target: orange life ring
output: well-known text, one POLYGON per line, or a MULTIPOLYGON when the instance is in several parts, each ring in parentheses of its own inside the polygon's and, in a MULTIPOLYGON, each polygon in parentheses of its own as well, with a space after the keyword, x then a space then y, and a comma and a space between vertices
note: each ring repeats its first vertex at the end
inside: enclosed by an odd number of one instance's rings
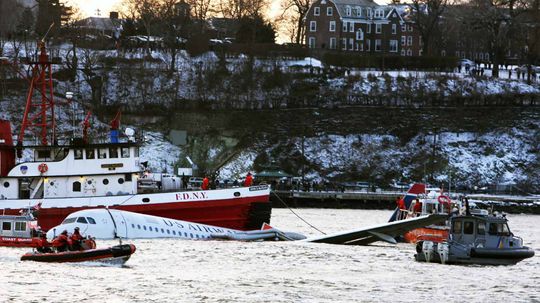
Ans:
POLYGON ((38 167, 39 172, 42 174, 46 173, 48 171, 48 167, 46 163, 41 163, 38 167))

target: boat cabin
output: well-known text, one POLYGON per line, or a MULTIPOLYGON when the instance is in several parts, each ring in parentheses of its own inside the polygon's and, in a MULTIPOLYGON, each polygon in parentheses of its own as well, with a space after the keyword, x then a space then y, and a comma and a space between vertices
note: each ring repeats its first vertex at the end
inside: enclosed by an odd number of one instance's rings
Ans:
POLYGON ((32 236, 32 232, 35 232, 35 228, 37 227, 37 222, 27 216, 12 216, 2 215, 0 218, 0 237, 6 237, 29 238, 32 236))
POLYGON ((451 218, 450 240, 466 245, 472 244, 476 247, 499 248, 509 248, 522 245, 522 243, 515 243, 520 240, 512 235, 507 223, 507 219, 503 216, 458 216, 451 218))

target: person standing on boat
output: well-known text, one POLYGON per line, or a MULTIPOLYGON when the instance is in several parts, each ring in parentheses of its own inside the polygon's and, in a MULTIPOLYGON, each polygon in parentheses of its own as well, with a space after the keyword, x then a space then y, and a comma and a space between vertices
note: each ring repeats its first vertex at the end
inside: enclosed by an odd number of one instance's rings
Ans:
POLYGON ((253 182, 253 178, 250 172, 248 172, 244 182, 244 186, 246 187, 250 187, 251 186, 253 182))
POLYGON ((209 188, 209 180, 207 176, 205 176, 202 182, 201 189, 204 190, 208 190, 209 188))
POLYGON ((70 237, 72 244, 71 246, 72 250, 79 250, 81 249, 81 245, 83 238, 79 231, 79 227, 75 227, 73 234, 70 237))

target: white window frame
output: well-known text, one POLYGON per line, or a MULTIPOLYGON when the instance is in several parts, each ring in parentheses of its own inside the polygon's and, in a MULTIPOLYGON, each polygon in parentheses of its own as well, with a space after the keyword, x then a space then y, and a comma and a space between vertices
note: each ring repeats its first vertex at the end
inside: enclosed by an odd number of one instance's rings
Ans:
POLYGON ((357 17, 361 17, 362 15, 362 7, 357 6, 356 9, 356 15, 357 17))
POLYGON ((371 33, 371 23, 369 23, 368 22, 367 27, 366 33, 371 33))
POLYGON ((383 11, 380 9, 376 9, 375 11, 374 18, 382 18, 383 14, 383 11))
POLYGON ((330 40, 329 48, 332 49, 336 49, 337 47, 337 42, 335 37, 331 37, 330 40))
POLYGON ((347 50, 347 38, 342 38, 341 41, 341 46, 342 50, 347 50))
POLYGON ((371 8, 367 8, 366 11, 367 9, 367 16, 368 18, 372 18, 373 14, 373 12, 371 8))
POLYGON ((314 16, 320 16, 320 7, 314 7, 314 16))
POLYGON ((342 27, 342 32, 347 32, 348 30, 348 22, 343 22, 342 27))
POLYGON ((401 56, 405 56, 406 54, 406 50, 405 49, 401 49, 401 56))
POLYGON ((407 51, 407 56, 412 56, 412 51, 413 50, 409 49, 407 51))
POLYGON ((401 31, 404 32, 406 31, 407 27, 407 25, 406 24, 402 24, 401 27, 401 31))
POLYGON ((407 45, 406 44, 407 37, 405 36, 401 36, 401 45, 403 46, 407 45))
POLYGON ((364 34, 362 30, 363 29, 358 29, 360 30, 356 31, 356 39, 359 40, 364 40, 364 34))
POLYGON ((336 22, 334 21, 330 21, 329 24, 329 31, 331 32, 335 32, 336 26, 336 22))
POLYGON ((349 48, 350 50, 354 50, 354 38, 349 38, 349 48))
POLYGON ((308 44, 309 48, 315 48, 316 38, 314 37, 309 37, 308 40, 308 44))
POLYGON ((375 52, 381 52, 382 50, 382 46, 381 39, 376 39, 375 42, 375 52))
POLYGON ((412 25, 407 25, 409 33, 410 32, 414 31, 413 30, 413 29, 412 25))
POLYGON ((354 22, 350 22, 349 27, 349 32, 354 33, 354 22))
POLYGON ((359 43, 359 51, 363 51, 364 50, 363 47, 363 43, 359 43))
POLYGON ((389 43, 389 52, 392 52, 397 53, 398 51, 398 40, 390 40, 389 43))
POLYGON ((346 6, 346 16, 351 16, 352 12, 352 8, 350 6, 346 6))
POLYGON ((378 34, 382 33, 382 24, 378 23, 374 25, 376 26, 375 31, 377 34, 378 34))
POLYGON ((412 46, 412 38, 414 37, 410 36, 407 36, 407 46, 412 46))
POLYGON ((397 34, 397 24, 392 24, 392 34, 397 34))
POLYGON ((333 16, 333 7, 327 7, 327 16, 333 16))
POLYGON ((310 32, 316 32, 317 30, 317 22, 315 21, 310 21, 310 32))
POLYGON ((367 40, 366 41, 366 51, 370 51, 371 49, 371 40, 369 39, 367 40))

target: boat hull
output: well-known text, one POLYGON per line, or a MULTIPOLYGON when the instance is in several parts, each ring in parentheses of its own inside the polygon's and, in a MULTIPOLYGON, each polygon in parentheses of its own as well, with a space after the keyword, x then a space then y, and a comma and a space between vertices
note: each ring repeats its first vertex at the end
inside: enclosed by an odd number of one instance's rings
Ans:
MULTIPOLYGON (((41 238, 35 237, 31 238, 13 237, 4 237, 0 236, 0 247, 43 247, 43 241, 41 238)), ((47 246, 49 245, 44 245, 47 246)))
POLYGON ((448 228, 441 226, 435 226, 431 227, 427 227, 415 229, 407 232, 403 235, 405 242, 415 244, 420 241, 430 241, 440 243, 446 240, 448 236, 448 228))
POLYGON ((62 222, 67 215, 80 210, 105 207, 156 216, 199 223, 233 229, 246 230, 257 229, 261 227, 263 223, 270 223, 271 205, 269 201, 270 190, 268 186, 256 186, 249 188, 238 188, 218 190, 170 193, 146 194, 123 196, 58 199, 44 199, 36 201, 23 200, 15 201, 0 201, 0 206, 5 205, 0 211, 7 215, 17 215, 23 209, 33 205, 42 204, 35 214, 41 228, 46 231, 62 222))
POLYGON ((21 257, 21 261, 31 261, 53 263, 80 262, 97 261, 111 263, 125 263, 136 250, 135 246, 132 244, 125 244, 101 249, 93 249, 81 251, 71 251, 56 253, 27 253, 21 257))

